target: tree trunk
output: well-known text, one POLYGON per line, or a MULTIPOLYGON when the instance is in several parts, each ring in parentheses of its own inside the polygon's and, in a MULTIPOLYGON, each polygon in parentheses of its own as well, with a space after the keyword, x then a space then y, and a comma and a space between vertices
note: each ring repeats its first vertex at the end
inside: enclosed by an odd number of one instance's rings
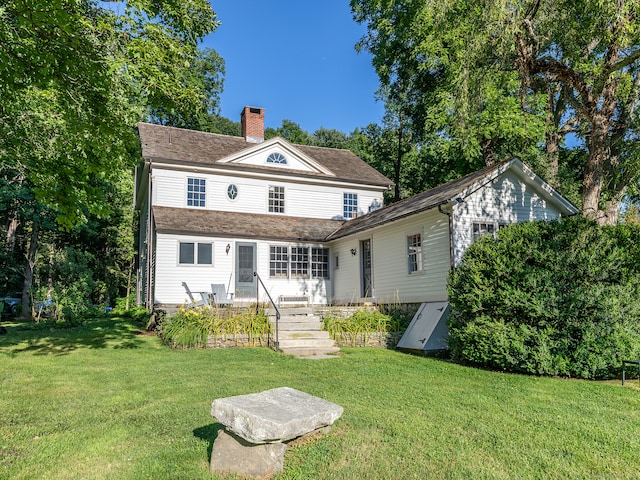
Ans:
POLYGON ((9 219, 7 225, 6 244, 6 248, 7 252, 13 252, 15 246, 16 238, 16 234, 19 223, 18 218, 17 211, 12 211, 9 219))
POLYGON ((22 305, 20 318, 26 319, 31 317, 30 303, 31 291, 33 280, 39 233, 37 218, 34 217, 28 253, 27 254, 27 262, 24 277, 24 281, 22 293, 22 305))

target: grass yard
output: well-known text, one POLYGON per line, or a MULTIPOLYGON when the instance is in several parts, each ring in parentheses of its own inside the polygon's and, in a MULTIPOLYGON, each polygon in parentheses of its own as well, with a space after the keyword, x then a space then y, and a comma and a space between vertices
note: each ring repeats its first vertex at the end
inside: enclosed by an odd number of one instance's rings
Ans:
POLYGON ((554 478, 637 478, 640 467, 640 390, 636 379, 621 387, 620 382, 595 382, 529 377, 484 371, 382 349, 344 349, 340 359, 313 361, 284 356, 264 348, 172 351, 162 346, 156 337, 136 334, 137 326, 127 319, 94 320, 90 325, 66 330, 22 331, 17 324, 8 324, 8 335, 0 335, 0 479, 217 479, 208 470, 208 458, 218 426, 210 415, 210 404, 216 398, 249 393, 286 385, 344 406, 344 413, 328 435, 289 447, 285 456, 285 469, 275 479, 305 479, 554 478))

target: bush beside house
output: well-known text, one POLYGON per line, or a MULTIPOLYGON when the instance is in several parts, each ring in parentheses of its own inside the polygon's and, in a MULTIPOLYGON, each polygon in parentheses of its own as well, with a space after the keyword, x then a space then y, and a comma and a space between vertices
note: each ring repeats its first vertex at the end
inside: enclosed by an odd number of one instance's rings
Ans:
POLYGON ((500 229, 495 238, 487 236, 474 243, 466 252, 462 264, 450 277, 449 294, 453 312, 449 320, 449 348, 454 359, 500 370, 543 375, 555 375, 595 379, 612 377, 620 372, 622 359, 640 357, 640 226, 624 225, 601 227, 578 216, 559 221, 514 224, 500 229))

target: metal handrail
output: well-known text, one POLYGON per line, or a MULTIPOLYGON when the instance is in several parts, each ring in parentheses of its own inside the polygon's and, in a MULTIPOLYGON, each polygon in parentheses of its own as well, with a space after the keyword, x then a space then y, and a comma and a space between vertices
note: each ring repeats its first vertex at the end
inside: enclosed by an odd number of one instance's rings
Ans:
POLYGON ((279 332, 278 334, 279 326, 279 321, 281 317, 279 310, 274 302, 262 280, 258 274, 255 271, 253 274, 257 279, 259 283, 256 286, 256 314, 258 311, 260 301, 259 294, 259 285, 263 285, 262 286, 268 298, 276 313, 275 332, 274 350, 277 351, 279 350, 279 332))

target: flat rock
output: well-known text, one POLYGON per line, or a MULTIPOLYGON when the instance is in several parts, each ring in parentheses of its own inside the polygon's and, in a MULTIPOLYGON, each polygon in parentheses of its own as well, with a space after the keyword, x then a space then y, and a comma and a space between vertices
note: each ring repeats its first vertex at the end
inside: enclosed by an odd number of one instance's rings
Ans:
POLYGON ((343 407, 328 401, 288 387, 282 387, 254 394, 244 395, 213 400, 211 415, 231 431, 249 442, 256 444, 264 443, 285 442, 334 423, 343 414, 343 407))
POLYGON ((283 469, 284 461, 284 454, 288 446, 282 443, 253 444, 224 430, 220 430, 214 442, 211 455, 210 472, 224 474, 233 474, 254 477, 267 477, 274 474, 283 469))

